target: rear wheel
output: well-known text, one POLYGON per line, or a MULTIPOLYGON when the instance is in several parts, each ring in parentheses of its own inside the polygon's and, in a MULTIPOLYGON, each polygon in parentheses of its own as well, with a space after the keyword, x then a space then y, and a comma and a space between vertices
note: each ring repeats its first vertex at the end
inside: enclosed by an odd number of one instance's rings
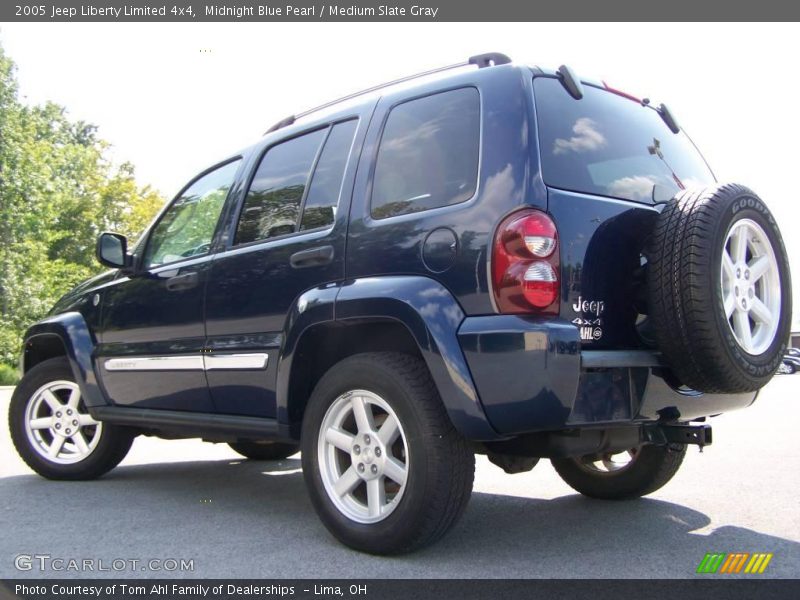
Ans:
POLYGON ((793 374, 797 371, 794 365, 790 363, 783 363, 782 366, 782 371, 786 374, 793 374))
POLYGON ((94 420, 89 413, 66 358, 54 358, 36 365, 23 377, 12 396, 9 412, 9 428, 14 445, 21 458, 38 474, 50 479, 71 480, 93 479, 102 475, 116 466, 128 453, 135 435, 128 429, 94 420))
POLYGON ((551 459, 552 464, 562 479, 571 487, 583 495, 594 498, 621 500, 644 496, 657 490, 667 483, 677 472, 685 456, 687 446, 680 444, 671 444, 666 446, 644 445, 624 452, 597 454, 575 458, 565 458, 551 459))
POLYGON ((284 459, 296 453, 300 450, 299 444, 294 444, 264 441, 266 442, 260 442, 247 441, 243 442, 230 443, 229 445, 234 451, 247 458, 253 460, 279 460, 284 459))
POLYGON ((474 456, 467 442, 453 428, 424 363, 414 357, 392 353, 372 353, 353 356, 340 362, 324 375, 315 388, 307 407, 303 425, 302 456, 304 477, 313 503, 322 521, 335 537, 354 549, 376 554, 394 554, 408 552, 436 541, 453 526, 463 512, 470 497, 474 473, 474 456))

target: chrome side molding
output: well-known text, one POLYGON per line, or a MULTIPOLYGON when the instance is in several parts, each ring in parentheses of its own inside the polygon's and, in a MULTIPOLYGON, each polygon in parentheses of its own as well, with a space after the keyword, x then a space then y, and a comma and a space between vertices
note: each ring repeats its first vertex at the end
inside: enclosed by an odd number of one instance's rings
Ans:
POLYGON ((202 354, 190 356, 130 357, 109 359, 105 361, 105 368, 109 371, 160 371, 183 370, 204 370, 204 363, 202 354))
POLYGON ((138 371, 219 370, 262 370, 267 367, 269 355, 265 353, 247 353, 245 354, 217 354, 182 356, 127 357, 107 359, 104 364, 106 370, 115 372, 124 371, 138 371))
POLYGON ((247 354, 209 354, 203 356, 204 362, 205 370, 261 370, 266 368, 269 356, 267 353, 249 353, 247 354))

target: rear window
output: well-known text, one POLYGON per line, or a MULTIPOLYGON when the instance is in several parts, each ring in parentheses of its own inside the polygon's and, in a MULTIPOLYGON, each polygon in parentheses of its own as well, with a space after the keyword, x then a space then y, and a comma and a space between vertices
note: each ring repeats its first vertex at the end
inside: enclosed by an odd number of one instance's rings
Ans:
POLYGON ((643 202, 668 199, 681 189, 714 183, 713 175, 689 139, 682 131, 677 134, 672 133, 656 111, 613 93, 590 86, 584 86, 584 97, 579 100, 572 98, 557 79, 536 77, 534 83, 543 177, 548 185, 562 189, 643 202))

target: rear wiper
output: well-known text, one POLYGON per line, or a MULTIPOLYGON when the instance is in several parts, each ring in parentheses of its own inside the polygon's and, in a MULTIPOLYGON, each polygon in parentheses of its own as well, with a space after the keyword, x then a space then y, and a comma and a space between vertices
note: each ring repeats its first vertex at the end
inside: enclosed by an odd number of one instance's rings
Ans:
POLYGON ((649 98, 644 98, 641 102, 643 106, 650 108, 656 111, 671 131, 676 134, 680 132, 680 128, 673 114, 667 106, 663 102, 657 107, 651 106, 649 98))

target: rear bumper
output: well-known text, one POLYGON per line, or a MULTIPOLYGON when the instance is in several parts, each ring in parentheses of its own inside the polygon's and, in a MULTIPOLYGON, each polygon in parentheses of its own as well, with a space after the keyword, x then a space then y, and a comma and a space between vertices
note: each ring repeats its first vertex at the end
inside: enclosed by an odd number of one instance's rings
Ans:
POLYGON ((682 390, 671 384, 669 369, 665 367, 658 353, 646 351, 591 351, 582 349, 577 328, 566 320, 540 319, 511 315, 495 315, 465 318, 458 332, 458 337, 487 417, 494 428, 503 435, 574 428, 634 425, 652 421, 687 421, 749 406, 757 394, 704 394, 690 390, 682 390))

